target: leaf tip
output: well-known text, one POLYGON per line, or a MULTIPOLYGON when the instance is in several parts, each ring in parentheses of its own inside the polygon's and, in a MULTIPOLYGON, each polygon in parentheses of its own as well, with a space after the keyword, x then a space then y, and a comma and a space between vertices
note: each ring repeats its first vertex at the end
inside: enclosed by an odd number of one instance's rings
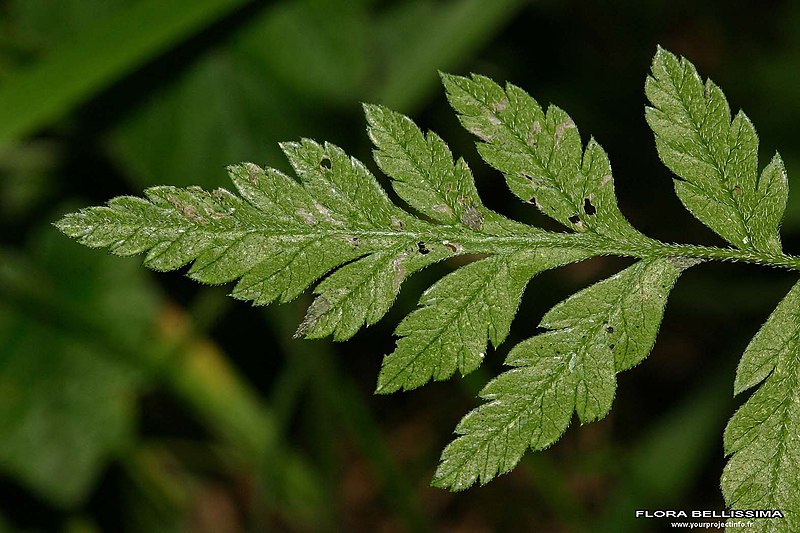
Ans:
POLYGON ((385 395, 390 394, 398 390, 398 388, 390 385, 385 382, 379 374, 379 378, 375 389, 374 394, 381 395, 385 395))

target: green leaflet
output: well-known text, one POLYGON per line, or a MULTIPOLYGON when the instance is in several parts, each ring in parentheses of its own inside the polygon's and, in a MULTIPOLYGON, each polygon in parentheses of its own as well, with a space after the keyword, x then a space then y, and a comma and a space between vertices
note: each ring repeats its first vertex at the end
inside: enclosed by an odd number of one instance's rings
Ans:
POLYGON ((602 418, 610 411, 616 387, 615 374, 638 363, 648 355, 655 340, 668 294, 680 274, 690 263, 667 259, 640 262, 609 278, 581 291, 555 306, 544 317, 539 325, 550 330, 520 343, 509 354, 506 363, 516 368, 499 375, 482 390, 480 396, 489 402, 466 415, 455 430, 460 436, 445 449, 434 479, 434 485, 462 491, 478 480, 483 484, 514 467, 528 447, 537 450, 546 448, 555 442, 567 428, 575 411, 583 424, 602 418))
POLYGON ((735 393, 738 394, 760 383, 760 387, 729 421, 724 437, 725 453, 731 456, 723 472, 721 484, 727 503, 734 509, 779 509, 784 513, 785 519, 756 520, 755 531, 795 531, 800 529, 800 486, 797 469, 800 464, 800 337, 800 284, 796 284, 774 311, 746 349, 737 370, 735 393))
POLYGON ((377 393, 390 393, 402 388, 409 389, 417 387, 432 379, 441 380, 447 379, 457 370, 463 375, 475 370, 482 362, 489 339, 495 348, 506 339, 525 287, 531 278, 542 271, 585 258, 586 254, 573 250, 546 249, 537 254, 527 251, 497 255, 475 262, 447 275, 425 292, 420 300, 421 308, 413 312, 401 322, 396 331, 402 338, 398 341, 396 350, 384 359, 378 382, 377 393))
POLYGON ((454 165, 452 155, 443 140, 432 132, 425 137, 414 123, 406 117, 380 106, 364 105, 365 115, 370 126, 368 131, 371 139, 377 148, 373 154, 382 171, 393 178, 392 186, 399 196, 415 209, 433 219, 445 223, 463 223, 475 229, 480 229, 484 217, 483 208, 470 172, 464 160, 460 158, 454 165))
POLYGON ((646 80, 645 91, 652 106, 646 109, 646 118, 655 135, 658 152, 662 160, 676 175, 675 190, 684 205, 701 221, 732 244, 740 248, 776 254, 782 251, 778 230, 785 208, 788 194, 787 176, 781 159, 777 153, 758 176, 758 139, 754 128, 748 117, 741 110, 731 121, 731 111, 723 92, 710 79, 704 84, 691 63, 659 48, 652 65, 652 74, 646 80))
POLYGON ((483 141, 478 146, 481 156, 491 165, 503 173, 512 192, 522 200, 535 205, 543 212, 563 224, 580 232, 588 231, 610 237, 617 241, 642 241, 644 236, 631 227, 617 207, 611 168, 607 155, 594 139, 590 139, 584 152, 576 125, 564 111, 552 105, 545 112, 536 101, 521 89, 511 84, 504 90, 490 79, 475 74, 470 78, 442 74, 442 78, 452 107, 456 110, 463 125, 483 141))

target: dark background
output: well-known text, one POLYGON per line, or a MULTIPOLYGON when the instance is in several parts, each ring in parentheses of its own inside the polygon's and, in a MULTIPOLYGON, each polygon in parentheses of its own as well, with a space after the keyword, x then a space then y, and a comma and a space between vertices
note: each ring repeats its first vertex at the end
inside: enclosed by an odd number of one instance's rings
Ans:
MULTIPOLYGON (((744 107, 761 134, 761 164, 780 149, 793 191, 800 189, 800 145, 794 136, 800 117, 800 4, 791 2, 578 2, 502 0, 397 1, 91 0, 5 0, 0 9, 0 531, 556 531, 649 531, 665 524, 633 519, 634 509, 724 508, 718 481, 724 462, 721 437, 725 422, 742 400, 731 398, 735 366, 746 344, 796 277, 781 271, 733 264, 704 265, 685 273, 671 296, 656 347, 644 364, 621 375, 613 412, 604 420, 581 428, 577 423, 549 451, 527 454, 514 472, 457 495, 428 487, 442 449, 460 417, 477 404, 476 392, 501 369, 507 348, 531 334, 545 310, 574 291, 610 274, 629 262, 602 257, 541 275, 528 289, 508 341, 474 374, 387 397, 372 396, 381 357, 393 349, 392 329, 415 305, 422 290, 455 265, 438 265, 411 278, 387 318, 342 345, 290 339, 310 299, 263 309, 225 297, 230 287, 201 287, 177 273, 155 274, 140 266, 140 259, 123 260, 75 245, 49 225, 63 213, 156 184, 228 186, 224 165, 245 160, 288 169, 276 143, 304 136, 334 142, 373 167, 360 101, 384 103, 442 135, 471 165, 487 205, 524 222, 550 224, 508 192, 501 175, 484 165, 445 100, 436 71, 475 72, 522 86, 542 103, 553 102, 570 112, 585 138, 593 134, 610 154, 622 211, 644 233, 666 241, 723 244, 680 206, 644 119, 643 83, 657 44, 689 58, 724 89, 734 110, 744 107)), ((800 203, 793 193, 782 228, 786 252, 799 253, 800 203)))

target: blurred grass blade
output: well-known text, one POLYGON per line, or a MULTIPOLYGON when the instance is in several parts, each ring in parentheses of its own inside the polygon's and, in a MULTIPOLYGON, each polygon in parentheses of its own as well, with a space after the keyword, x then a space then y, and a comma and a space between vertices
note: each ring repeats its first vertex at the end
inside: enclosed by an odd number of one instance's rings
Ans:
POLYGON ((244 4, 247 0, 145 0, 88 30, 69 46, 56 50, 44 61, 9 78, 8 82, 0 87, 0 148, 10 141, 31 133, 55 119, 108 85, 115 80, 176 43, 244 4))
MULTIPOLYGON (((654 424, 631 452, 625 473, 615 497, 607 505, 604 519, 596 524, 595 531, 614 533, 640 530, 643 524, 634 520, 633 509, 668 508, 683 500, 715 452, 720 452, 718 441, 714 439, 723 429, 726 413, 730 411, 729 388, 729 376, 733 373, 724 369, 713 379, 707 381, 684 401, 654 424)), ((717 499, 721 502, 721 495, 716 495, 717 499)))
POLYGON ((468 57, 480 46, 488 40, 524 6, 526 0, 496 0, 490 3, 483 0, 460 0, 443 5, 407 4, 385 19, 380 33, 390 46, 386 78, 374 93, 372 99, 398 111, 409 112, 419 105, 425 96, 430 94, 439 83, 437 70, 453 70, 459 62, 468 57))
POLYGON ((422 532, 431 530, 431 526, 413 488, 411 479, 395 461, 375 418, 367 406, 362 395, 352 380, 340 374, 336 366, 336 359, 330 344, 315 342, 298 343, 289 339, 296 322, 296 314, 289 308, 273 308, 266 309, 269 324, 279 332, 283 351, 287 354, 288 363, 301 366, 337 424, 341 424, 349 431, 382 487, 381 493, 397 518, 401 520, 409 531, 422 532))

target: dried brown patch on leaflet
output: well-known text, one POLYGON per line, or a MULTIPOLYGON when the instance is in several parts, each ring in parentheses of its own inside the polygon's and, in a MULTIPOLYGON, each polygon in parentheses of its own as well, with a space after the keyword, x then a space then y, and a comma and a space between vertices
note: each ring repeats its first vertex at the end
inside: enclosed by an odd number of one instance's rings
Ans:
POLYGON ((569 118, 563 122, 556 127, 554 138, 555 138, 555 145, 559 146, 562 138, 566 130, 576 128, 575 124, 571 118, 569 118))
POLYGON ((263 169, 257 165, 253 163, 248 162, 243 165, 248 173, 248 177, 252 185, 258 185, 260 175, 263 171, 263 169))
POLYGON ((507 107, 509 102, 508 98, 505 96, 498 101, 491 105, 493 111, 497 113, 503 112, 507 107))
POLYGON ((222 188, 219 188, 212 190, 211 195, 215 200, 220 201, 225 201, 233 196, 226 190, 222 188))
POLYGON ((475 135, 485 142, 490 142, 494 140, 495 136, 486 132, 482 129, 477 127, 473 127, 470 131, 475 135))
POLYGON ((466 208, 464 213, 460 219, 463 224, 476 231, 481 230, 483 219, 483 215, 473 206, 471 205, 466 208))
POLYGON ((394 274, 393 283, 393 288, 396 293, 399 289, 401 284, 404 279, 406 274, 406 270, 402 262, 410 255, 406 252, 402 253, 393 259, 392 266, 394 274))
POLYGON ((330 223, 337 226, 342 226, 345 224, 333 217, 329 209, 324 206, 317 201, 313 201, 313 205, 320 214, 326 220, 330 223))
POLYGON ((437 204, 432 207, 433 211, 444 214, 448 216, 453 216, 453 212, 451 208, 448 206, 444 204, 437 204))
POLYGON ((205 208, 205 211, 207 215, 213 219, 218 220, 220 220, 228 217, 229 215, 227 214, 218 212, 210 208, 205 208))
POLYGON ((531 126, 528 132, 527 138, 527 142, 529 146, 535 146, 537 143, 536 137, 541 133, 542 129, 541 125, 538 121, 534 121, 531 126))
POLYGON ((306 224, 311 225, 316 225, 318 222, 314 215, 303 209, 297 209, 296 214, 302 218, 306 224))
POLYGON ((464 248, 461 244, 455 243, 446 240, 441 243, 453 253, 458 254, 462 252, 463 252, 464 248))
POLYGON ((172 195, 168 195, 167 199, 180 214, 185 218, 193 222, 203 225, 207 225, 209 221, 199 214, 196 207, 186 203, 172 195))

